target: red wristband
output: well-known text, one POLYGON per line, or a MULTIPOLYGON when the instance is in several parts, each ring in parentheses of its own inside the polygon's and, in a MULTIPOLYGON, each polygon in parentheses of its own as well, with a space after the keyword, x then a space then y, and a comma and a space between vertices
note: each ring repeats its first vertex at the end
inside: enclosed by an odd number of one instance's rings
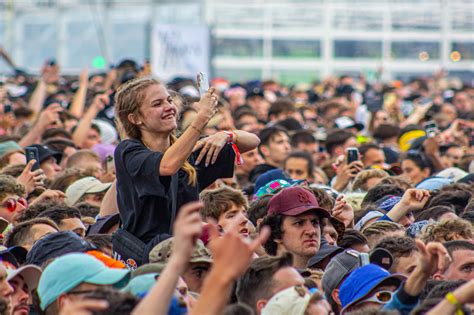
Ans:
POLYGON ((223 131, 228 137, 227 143, 229 143, 231 144, 235 154, 236 154, 236 163, 237 165, 241 165, 245 162, 244 161, 238 148, 234 141, 234 133, 226 131, 223 131))
POLYGON ((234 134, 232 132, 226 131, 222 131, 227 135, 228 139, 227 137, 227 143, 234 143, 234 134))

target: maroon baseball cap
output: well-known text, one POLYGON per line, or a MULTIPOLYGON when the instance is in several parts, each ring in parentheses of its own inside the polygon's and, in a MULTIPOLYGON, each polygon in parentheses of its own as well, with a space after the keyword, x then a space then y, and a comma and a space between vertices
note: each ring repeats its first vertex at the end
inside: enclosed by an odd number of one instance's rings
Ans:
POLYGON ((284 189, 270 199, 268 206, 268 215, 276 215, 280 214, 290 216, 297 216, 307 211, 316 210, 321 215, 325 217, 330 217, 328 210, 321 208, 314 194, 304 188, 296 186, 297 187, 289 187, 284 189))

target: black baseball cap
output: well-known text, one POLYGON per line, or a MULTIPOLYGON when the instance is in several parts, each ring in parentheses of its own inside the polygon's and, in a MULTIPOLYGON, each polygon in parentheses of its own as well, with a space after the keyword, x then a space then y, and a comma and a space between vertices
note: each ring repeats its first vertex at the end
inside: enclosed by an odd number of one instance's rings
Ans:
POLYGON ((37 162, 41 163, 48 159, 48 158, 53 157, 56 159, 57 163, 61 163, 60 162, 62 158, 62 153, 59 152, 52 149, 48 146, 46 145, 34 144, 28 147, 32 147, 37 148, 39 155, 39 161, 37 162))
POLYGON ((26 257, 26 264, 32 264, 40 266, 48 260, 54 258, 70 253, 85 252, 96 249, 93 245, 79 237, 76 233, 69 231, 62 231, 50 234, 37 241, 29 251, 26 257))
POLYGON ((87 230, 87 235, 101 234, 104 234, 108 232, 112 227, 120 222, 120 215, 117 213, 118 214, 110 215, 98 218, 96 222, 94 224, 90 225, 88 231, 87 230))
POLYGON ((311 258, 308 263, 308 267, 311 268, 317 267, 315 266, 319 264, 327 257, 332 257, 345 250, 344 249, 344 248, 338 246, 330 245, 330 244, 326 242, 322 242, 320 248, 316 254, 316 255, 311 258))

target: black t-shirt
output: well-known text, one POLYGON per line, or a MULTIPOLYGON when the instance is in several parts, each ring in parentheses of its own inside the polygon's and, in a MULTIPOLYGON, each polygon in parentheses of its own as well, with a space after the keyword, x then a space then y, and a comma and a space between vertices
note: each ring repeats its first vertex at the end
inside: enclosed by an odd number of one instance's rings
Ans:
MULTIPOLYGON (((169 233, 172 224, 171 183, 171 176, 160 176, 159 171, 161 160, 163 156, 163 152, 153 152, 146 147, 138 140, 124 140, 116 148, 115 155, 117 186, 117 201, 123 227, 127 231, 131 233, 146 243, 158 234, 169 233)), ((188 176, 181 168, 178 172, 178 183, 176 211, 184 204, 199 199, 199 192, 220 178, 227 178, 233 176, 235 156, 232 146, 228 144, 223 148, 218 157, 215 164, 205 167, 203 161, 196 167, 198 184, 194 186, 188 185, 188 176)), ((192 166, 200 151, 191 154, 188 160, 192 166)))

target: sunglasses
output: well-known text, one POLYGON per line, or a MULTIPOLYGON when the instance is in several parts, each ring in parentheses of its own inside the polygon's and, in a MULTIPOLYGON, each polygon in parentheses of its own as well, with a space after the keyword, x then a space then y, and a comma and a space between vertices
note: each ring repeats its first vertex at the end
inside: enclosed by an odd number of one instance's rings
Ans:
POLYGON ((393 296, 394 293, 390 291, 381 291, 377 292, 368 298, 360 302, 373 302, 382 304, 386 304, 390 302, 392 300, 393 296))
POLYGON ((9 212, 13 212, 16 210, 17 206, 17 204, 19 204, 26 208, 28 205, 27 200, 24 198, 21 197, 16 199, 14 198, 9 198, 5 201, 3 202, 2 207, 6 208, 9 212))

